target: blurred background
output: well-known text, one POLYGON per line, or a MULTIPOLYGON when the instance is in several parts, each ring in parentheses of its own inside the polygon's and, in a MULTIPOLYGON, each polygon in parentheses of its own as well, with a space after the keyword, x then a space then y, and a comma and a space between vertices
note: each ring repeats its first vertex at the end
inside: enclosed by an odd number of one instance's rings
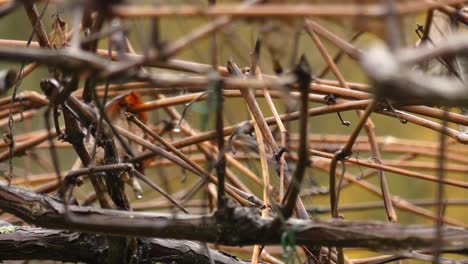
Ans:
MULTIPOLYGON (((219 46, 219 66, 226 66, 227 59, 232 59, 241 67, 250 66, 250 55, 257 39, 261 36, 259 29, 262 19, 238 19, 216 34, 219 46)), ((372 118, 377 136, 382 138, 382 142, 391 142, 405 139, 432 146, 438 142, 439 134, 431 130, 409 123, 403 124, 397 119, 373 113, 372 118)), ((312 148, 320 142, 349 136, 357 121, 357 114, 353 111, 341 112, 343 119, 352 122, 349 127, 343 126, 335 113, 319 116, 310 117, 309 122, 310 139, 313 143, 312 148)), ((392 173, 386 172, 391 195, 413 201, 428 201, 436 199, 437 184, 392 173)), ((44 147, 37 147, 20 156, 14 157, 14 176, 30 175, 30 182, 22 182, 22 186, 33 187, 45 183, 33 179, 50 173, 50 158, 48 149, 44 147)), ((157 165, 147 169, 145 174, 155 182, 175 193, 188 187, 198 177, 173 165, 157 165)), ((160 18, 161 40, 170 42, 190 33, 194 29, 208 22, 210 18, 173 16, 160 18)), ((23 8, 19 8, 10 15, 1 18, 0 35, 2 39, 19 40, 27 40, 31 33, 32 27, 23 8)), ((148 47, 151 29, 149 18, 123 19, 122 24, 128 29, 128 37, 137 53, 143 54, 148 47)), ((314 77, 325 68, 326 64, 310 37, 305 31, 300 31, 297 56, 304 54, 310 63, 314 77)), ((210 64, 212 55, 209 37, 194 43, 176 55, 176 59, 210 64)), ((381 198, 353 184, 342 190, 340 197, 340 207, 367 203, 382 202, 381 198)), ((250 118, 243 98, 225 98, 225 125, 234 125, 250 118)), ((302 195, 304 202, 314 218, 330 219, 331 215, 326 210, 329 206, 329 198, 327 194, 302 195)), ((358 63, 345 55, 337 64, 347 82, 369 83, 358 63)), ((387 221, 383 203, 379 207, 363 210, 344 210, 340 212, 346 220, 372 220, 387 221)), ((70 26, 71 16, 66 5, 50 3, 43 18, 43 23, 48 32, 52 32, 52 24, 57 15, 70 26)), ((24 79, 18 89, 18 93, 26 91, 35 91, 42 94, 39 85, 41 79, 46 78, 49 74, 46 67, 42 66, 24 79)), ((355 31, 349 22, 313 19, 329 30, 346 40, 351 39, 355 31)), ((14 123, 14 135, 45 129, 42 109, 35 117, 14 123)), ((303 186, 304 191, 328 186, 328 174, 316 168, 309 168, 303 186)), ((206 101, 195 102, 188 110, 185 119, 194 129, 202 130, 201 117, 206 108, 206 101)), ((59 143, 59 153, 60 169, 65 173, 70 170, 77 158, 72 148, 59 143)), ((399 224, 435 224, 430 219, 396 208, 399 224)), ((423 25, 426 13, 420 13, 413 16, 407 16, 405 32, 415 44, 419 38, 414 32, 418 23, 423 25)), ((382 42, 381 35, 372 33, 364 33, 352 43, 357 47, 363 49, 382 42)), ((468 217, 466 204, 447 206, 445 216, 467 223, 468 217)), ((156 201, 162 197, 144 185, 143 199, 139 200, 129 190, 129 197, 136 208, 148 201, 156 201)), ((270 54, 263 46, 259 63, 262 73, 275 75, 270 54)), ((161 108, 148 112, 149 124, 156 127, 169 118, 161 108)), ((450 186, 445 186, 447 199, 468 200, 467 190, 450 186)), ((468 168, 465 164, 458 163, 460 171, 449 171, 447 178, 466 181, 468 168)), ((262 189, 233 167, 233 170, 245 184, 255 192, 258 197, 262 197, 262 189)), ((362 258, 382 254, 357 249, 344 251, 349 258, 362 258)), ((208 5, 203 1, 187 0, 185 1, 158 1, 158 5, 180 5, 185 4, 208 5)), ((368 161, 371 155, 366 149, 359 150, 359 141, 351 158, 368 161)), ((241 159, 243 163, 255 173, 261 175, 259 163, 257 159, 241 159)), ((79 201, 85 198, 91 187, 88 182, 74 191, 79 201)), ((368 168, 348 164, 345 170, 358 177, 368 168)), ((382 148, 382 160, 396 159, 405 153, 386 151, 382 148)), ((272 115, 262 97, 256 97, 266 117, 272 115)), ((436 155, 418 157, 413 161, 436 163, 436 155)), ((340 51, 323 38, 322 41, 330 54, 335 55, 340 51)), ((0 69, 11 68, 19 70, 21 65, 0 61, 0 69)), ((279 186, 279 181, 274 172, 274 166, 270 163, 271 185, 279 186)), ((285 101, 274 99, 280 114, 286 112, 285 101)), ((183 137, 181 133, 173 131, 164 136, 170 141, 183 137)), ((247 251, 243 253, 233 250, 233 254, 242 258, 249 258, 251 253, 247 251)), ((288 129, 293 135, 297 130, 297 122, 289 122, 288 129)), ((434 175, 438 172, 433 169, 409 169, 434 175)), ((183 89, 178 89, 174 92, 168 92, 166 96, 175 96, 185 93, 183 89)), ((2 162, 0 168, 4 174, 8 173, 8 162, 2 162)), ((375 176, 367 180, 379 188, 379 178, 375 176)), ((106 49, 109 41, 105 37, 99 44, 99 48, 106 49)), ((155 4, 154 1, 133 1, 133 4, 155 4)), ((201 201, 206 200, 205 192, 200 192, 196 195, 201 201)), ((334 75, 330 72, 321 78, 335 80, 334 75)), ((210 210, 206 207, 191 210, 202 213, 210 210)), ((169 70, 151 68, 146 69, 156 72, 164 72, 169 70)), ((240 149, 238 155, 248 154, 249 150, 240 149)), ((7 133, 7 126, 2 126, 0 130, 2 134, 7 133)), ((436 206, 423 206, 435 213, 436 206)), ((144 100, 155 100, 151 95, 144 95, 144 100)), ((415 260, 404 260, 403 263, 420 263, 415 260)), ((214 122, 209 122, 208 130, 214 129, 214 122)), ((45 1, 38 3, 38 9, 42 10, 45 1)), ((186 105, 176 105, 180 113, 186 105)), ((268 251, 281 253, 280 247, 268 251)), ((311 103, 310 107, 316 107, 324 104, 311 103)), ((456 146, 461 145, 449 139, 450 144, 456 146)), ((337 150, 343 143, 337 142, 335 146, 337 150)), ((188 153, 194 149, 187 148, 182 150, 188 153)), ((366 140, 365 133, 361 132, 362 140, 366 140)), ((218 1, 218 3, 228 3, 234 1, 218 1)), ((172 208, 166 208, 165 211, 171 212, 172 208)), ((160 213, 162 209, 153 209, 160 213)))

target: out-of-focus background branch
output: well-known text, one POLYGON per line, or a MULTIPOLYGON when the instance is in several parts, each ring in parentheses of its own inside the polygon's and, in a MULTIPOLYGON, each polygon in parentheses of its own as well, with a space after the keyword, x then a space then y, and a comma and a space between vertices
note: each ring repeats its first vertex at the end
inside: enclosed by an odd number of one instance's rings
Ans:
POLYGON ((448 263, 462 263, 467 254, 466 181, 467 165, 468 88, 466 78, 468 37, 466 31, 468 13, 463 0, 417 1, 384 0, 246 1, 26 1, 0 0, 0 129, 4 140, 0 141, 0 170, 4 176, 0 188, 0 260, 108 263, 385 263, 390 261, 448 263))

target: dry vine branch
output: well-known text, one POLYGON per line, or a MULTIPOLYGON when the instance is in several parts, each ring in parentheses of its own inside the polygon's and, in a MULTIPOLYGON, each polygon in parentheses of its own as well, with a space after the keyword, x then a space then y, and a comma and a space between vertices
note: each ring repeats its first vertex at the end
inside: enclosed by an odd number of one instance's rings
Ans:
MULTIPOLYGON (((5 210, 22 218, 29 223, 45 227, 59 229, 68 226, 74 226, 74 231, 79 231, 117 235, 181 239, 185 237, 190 240, 195 240, 232 245, 251 245, 255 243, 265 244, 276 243, 280 240, 281 233, 296 226, 297 232, 297 243, 312 246, 317 244, 328 245, 336 245, 346 247, 361 247, 393 249, 421 249, 431 245, 434 238, 433 228, 421 226, 404 226, 367 222, 327 221, 302 221, 296 220, 290 221, 283 227, 278 230, 271 219, 260 218, 259 214, 253 209, 229 207, 229 217, 221 219, 221 226, 217 222, 217 218, 212 215, 191 216, 137 212, 118 211, 85 207, 69 206, 69 210, 73 217, 68 220, 64 215, 64 205, 55 198, 38 194, 22 189, 1 185, 0 190, 0 195, 3 199, 0 204, 5 210), (380 229, 381 233, 372 232, 376 229, 380 229), (236 229, 246 230, 250 232, 240 232, 236 229), (119 221, 125 219, 132 219, 132 221, 119 221), (322 234, 329 234, 325 238, 322 234), (358 237, 355 242, 354 236, 358 237)), ((467 233, 464 229, 447 227, 444 231, 445 250, 453 252, 463 252, 467 250, 467 233)))
MULTIPOLYGON (((9 233, 0 235, 0 260, 19 259, 37 259, 97 263, 151 263, 156 262, 249 263, 192 241, 226 245, 257 245, 247 253, 255 264, 260 258, 267 263, 280 263, 278 251, 269 245, 280 245, 286 263, 296 258, 307 263, 366 263, 408 258, 451 262, 440 253, 468 254, 467 222, 451 210, 443 213, 446 205, 466 209, 467 201, 456 196, 467 192, 468 184, 462 173, 467 173, 468 133, 466 68, 468 39, 457 27, 467 26, 468 13, 463 0, 419 1, 365 1, 361 3, 342 3, 338 0, 320 1, 251 1, 179 5, 170 1, 154 6, 122 1, 87 1, 67 4, 63 1, 28 1, 0 1, 0 18, 9 20, 14 10, 22 5, 33 32, 29 41, 0 38, 0 61, 8 67, 0 70, 0 128, 11 131, 0 144, 0 161, 15 164, 11 185, 0 184, 0 218, 15 223, 17 227, 0 226, 9 233), (428 226, 385 223, 365 220, 349 221, 335 218, 362 216, 352 212, 378 208, 379 217, 397 221, 393 207, 438 223, 428 226), (413 25, 395 25, 420 12, 426 13, 425 24, 416 27, 422 44, 411 48, 399 47, 397 27, 413 30, 413 25), (404 134, 413 129, 439 135, 440 142, 382 136, 401 128, 404 134), (392 254, 365 259, 348 259, 345 254, 357 247, 392 254), (369 33, 387 37, 385 48, 364 49, 361 44, 369 33), (327 117, 338 112, 342 124, 348 124, 341 118, 351 110, 358 112, 358 119, 349 121, 352 132, 327 117), (256 33, 271 53, 260 56, 260 41, 250 48, 244 35, 250 29, 253 39, 256 33), (357 186, 379 200, 370 202, 357 195, 358 205, 346 200, 357 192, 349 186, 357 186), (325 70, 311 75, 304 60, 295 58, 304 50, 311 64, 325 70), (126 181, 135 191, 135 177, 147 184, 141 193, 126 192, 126 181), (301 29, 309 33, 315 45, 302 48, 301 29), (362 71, 371 81, 370 85, 351 78, 362 71), (252 49, 250 68, 234 64, 245 58, 252 49), (57 7, 51 22, 37 10, 47 10, 57 7), (434 182, 438 184, 439 196, 435 199, 427 192, 434 182), (407 199, 418 188, 427 195, 418 199, 407 199), (437 30, 444 33, 459 31, 458 35, 437 39, 437 30), (189 53, 200 54, 201 47, 210 51, 201 58, 193 59, 189 53), (320 196, 330 196, 330 205, 319 204, 320 196), (345 36, 338 28, 343 27, 358 31, 345 36), (174 20, 183 20, 183 27, 176 33, 174 20), (381 181, 380 189, 370 178, 378 174, 381 181), (437 75, 428 66, 435 65, 444 75, 437 75), (329 68, 336 80, 324 79, 329 68), (322 55, 324 63, 314 58, 316 49, 322 55), (25 64, 17 74, 13 63, 25 64), (33 87, 23 85, 22 79, 33 81, 33 87), (352 59, 352 71, 342 54, 352 59), (141 22, 146 18, 152 20, 151 27, 141 22), (437 214, 426 207, 438 205, 437 214), (335 59, 330 55, 333 48, 337 49, 335 59), (31 73, 42 75, 40 82, 31 73), (6 95, 14 85, 13 96, 6 95), (336 128, 345 133, 335 136, 336 128), (287 56, 288 65, 280 65, 287 56), (68 160, 77 162, 68 168, 68 160), (338 161, 343 167, 339 176, 338 161), (364 129, 368 137, 359 136, 364 129), (53 113, 52 123, 47 113, 53 113)), ((9 168, 2 163, 0 169, 7 176, 9 168)), ((413 221, 402 214, 406 223, 413 221)))

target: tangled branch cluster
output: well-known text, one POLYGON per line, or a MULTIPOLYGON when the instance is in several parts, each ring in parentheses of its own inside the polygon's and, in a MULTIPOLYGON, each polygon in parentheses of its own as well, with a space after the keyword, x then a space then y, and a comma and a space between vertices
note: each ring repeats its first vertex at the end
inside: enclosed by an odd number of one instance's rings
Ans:
POLYGON ((468 201, 447 195, 448 190, 467 192, 468 182, 458 175, 467 171, 468 116, 464 114, 468 99, 467 74, 468 38, 461 28, 467 25, 468 14, 463 1, 366 1, 360 4, 336 1, 250 1, 227 3, 216 2, 182 5, 167 3, 147 5, 118 1, 12 1, 0 1, 0 17, 7 20, 14 12, 25 12, 30 20, 31 34, 28 40, 0 39, 0 60, 14 66, 0 70, 0 124, 4 138, 0 145, 0 160, 5 180, 0 186, 0 206, 3 222, 0 231, 0 260, 33 259, 94 263, 289 263, 297 259, 305 263, 381 263, 404 259, 452 263, 468 254, 468 233, 466 221, 445 213, 446 206, 466 207, 468 201), (435 141, 378 136, 371 116, 387 116, 400 127, 412 124, 434 132, 439 138, 435 141), (409 200, 391 186, 390 173, 395 177, 414 178, 414 184, 428 182, 436 186, 435 199, 409 200), (338 117, 336 126, 345 126, 348 134, 339 135, 317 134, 316 116, 338 117), (379 201, 354 204, 339 203, 351 185, 378 197, 379 201), (367 76, 369 83, 349 82, 338 63, 346 56, 367 76), (410 47, 404 45, 409 17, 424 13, 425 23, 417 27, 418 43, 410 47), (172 19, 194 21, 191 31, 176 38, 168 38, 165 24, 172 19), (347 220, 343 212, 382 208, 378 221, 347 220), (189 49, 197 53, 196 42, 208 39, 203 48, 209 50, 205 64, 200 61, 178 59, 189 49), (383 38, 386 44, 363 50, 353 43, 368 34, 383 38), (246 24, 258 32, 258 40, 250 48, 236 30, 246 24), (427 219, 428 226, 399 223, 399 214, 404 211, 427 219), (353 248, 362 248, 386 254, 368 258, 351 259, 347 254, 353 248), (326 65, 320 71, 311 67, 310 49, 321 56, 326 65), (350 41, 332 32, 343 25, 352 29, 350 41), (328 197, 328 206, 309 205, 309 198, 328 197), (23 84, 35 71, 42 76, 31 88, 23 84), (130 25, 148 21, 148 34, 130 25), (342 114, 353 110, 357 121, 347 121, 342 114), (306 41, 308 53, 300 56, 300 44, 306 41), (58 10, 51 18, 46 17, 53 4, 58 10), (243 261, 233 255, 247 254, 251 259, 243 261), (370 159, 358 158, 357 153, 369 153, 370 159), (444 253, 454 253, 456 259, 445 258, 444 253), (226 49, 230 59, 223 66, 226 49), (243 61, 248 67, 240 67, 236 62, 243 61), (327 180, 318 179, 318 175, 328 175, 327 180), (339 50, 332 56, 332 47, 339 50))

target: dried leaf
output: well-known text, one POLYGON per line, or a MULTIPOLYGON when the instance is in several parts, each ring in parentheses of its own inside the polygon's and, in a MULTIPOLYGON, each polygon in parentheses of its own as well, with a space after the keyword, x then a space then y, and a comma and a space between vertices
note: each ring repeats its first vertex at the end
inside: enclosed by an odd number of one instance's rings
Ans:
POLYGON ((68 26, 66 22, 62 20, 58 14, 57 14, 52 24, 52 30, 49 34, 49 39, 51 46, 52 47, 56 49, 62 48, 66 46, 67 44, 67 36, 68 26))

